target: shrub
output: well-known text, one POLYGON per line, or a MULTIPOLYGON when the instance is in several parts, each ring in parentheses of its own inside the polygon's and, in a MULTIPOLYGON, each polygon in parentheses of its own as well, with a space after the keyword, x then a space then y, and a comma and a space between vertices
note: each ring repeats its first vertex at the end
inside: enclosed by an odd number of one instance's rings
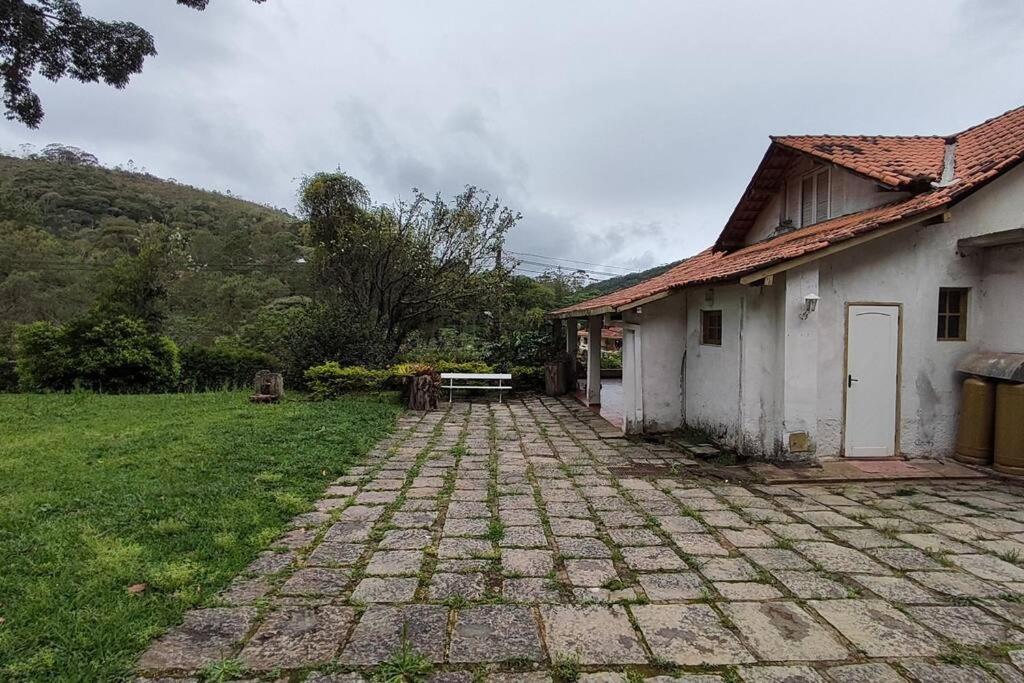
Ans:
POLYGON ((622 369, 622 353, 617 351, 615 352, 602 352, 601 357, 601 367, 607 369, 622 369))
POLYGON ((383 389, 390 375, 388 370, 375 370, 357 366, 342 367, 337 362, 331 361, 321 365, 308 368, 304 374, 306 383, 314 398, 321 400, 335 398, 344 394, 360 391, 378 391, 383 389))
POLYGON ((403 362, 412 362, 433 365, 445 361, 463 363, 483 360, 490 354, 492 345, 476 335, 449 328, 441 328, 431 337, 426 339, 419 333, 414 333, 402 348, 398 359, 403 362))
POLYGON ((50 323, 42 321, 17 327, 14 333, 14 349, 16 361, 16 371, 21 389, 30 391, 70 389, 74 383, 71 371, 71 353, 66 343, 63 329, 50 323))
POLYGON ((279 359, 287 386, 301 387, 306 381, 305 370, 334 360, 342 366, 381 366, 391 361, 391 354, 382 338, 382 333, 359 316, 338 307, 315 303, 302 297, 294 297, 265 306, 240 332, 239 337, 244 346, 266 352, 279 359))
POLYGON ((201 391, 215 389, 235 389, 251 386, 256 372, 260 370, 280 370, 280 362, 269 354, 241 346, 217 345, 212 347, 192 346, 185 349, 181 355, 181 385, 184 389, 201 391))
POLYGON ((404 390, 407 384, 409 378, 419 375, 435 373, 436 371, 431 365, 423 363, 401 363, 390 367, 387 371, 388 375, 386 380, 386 384, 388 388, 400 390, 404 390))
POLYGON ((543 367, 523 366, 516 366, 511 368, 513 386, 517 389, 528 390, 543 390, 545 385, 545 373, 543 367))
POLYGON ((18 377, 16 371, 16 362, 0 356, 0 393, 12 393, 18 391, 18 377))
POLYGON ((124 316, 88 317, 67 324, 63 329, 72 354, 75 383, 90 389, 118 393, 164 392, 174 390, 177 386, 180 373, 179 352, 175 343, 167 337, 151 332, 142 321, 124 316))
POLYGON ((484 374, 494 372, 494 367, 481 361, 460 362, 456 361, 439 361, 432 364, 433 368, 439 373, 443 372, 458 373, 477 373, 484 374))
POLYGON ((90 389, 118 393, 131 393, 169 391, 176 387, 180 370, 177 347, 169 338, 153 333, 140 320, 120 315, 109 316, 94 315, 81 318, 60 327, 42 322, 20 327, 15 332, 16 368, 21 386, 26 389, 66 391, 78 386, 90 389))

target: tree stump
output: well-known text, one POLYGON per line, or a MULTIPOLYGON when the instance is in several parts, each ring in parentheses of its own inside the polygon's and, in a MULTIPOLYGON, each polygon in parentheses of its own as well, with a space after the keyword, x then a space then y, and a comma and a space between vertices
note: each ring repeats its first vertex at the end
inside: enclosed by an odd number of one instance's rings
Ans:
POLYGON ((567 370, 565 360, 554 360, 546 363, 544 367, 545 383, 545 393, 549 396, 559 396, 567 393, 567 370))
POLYGON ((428 374, 412 376, 409 380, 409 400, 408 405, 409 409, 419 411, 424 411, 437 409, 438 403, 438 388, 437 383, 434 377, 428 374))
POLYGON ((283 374, 262 370, 256 373, 254 380, 254 394, 250 397, 250 401, 257 403, 276 403, 284 396, 283 379, 283 374))

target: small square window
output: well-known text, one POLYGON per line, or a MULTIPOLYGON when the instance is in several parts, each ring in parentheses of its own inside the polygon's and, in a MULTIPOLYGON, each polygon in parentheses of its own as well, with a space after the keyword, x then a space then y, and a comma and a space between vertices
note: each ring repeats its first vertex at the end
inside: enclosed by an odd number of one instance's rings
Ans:
POLYGON ((701 343, 705 345, 710 345, 721 346, 722 342, 722 310, 703 310, 701 313, 701 343))
POLYGON ((968 288, 940 288, 939 293, 937 328, 937 340, 942 341, 964 341, 967 337, 967 314, 968 288))

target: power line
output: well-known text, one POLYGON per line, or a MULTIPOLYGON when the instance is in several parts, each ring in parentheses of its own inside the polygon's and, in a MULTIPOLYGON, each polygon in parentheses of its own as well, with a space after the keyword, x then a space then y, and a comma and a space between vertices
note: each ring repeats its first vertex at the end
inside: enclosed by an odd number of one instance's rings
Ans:
POLYGON ((516 259, 521 263, 536 266, 547 267, 561 271, 566 270, 570 270, 597 275, 602 275, 610 277, 616 277, 621 274, 580 268, 567 268, 564 266, 523 259, 516 259))
POLYGON ((547 256, 524 252, 508 251, 507 253, 519 256, 524 256, 548 260, 582 264, 599 268, 606 268, 616 270, 622 270, 628 273, 633 272, 631 269, 623 267, 601 264, 559 257, 555 257, 547 256))

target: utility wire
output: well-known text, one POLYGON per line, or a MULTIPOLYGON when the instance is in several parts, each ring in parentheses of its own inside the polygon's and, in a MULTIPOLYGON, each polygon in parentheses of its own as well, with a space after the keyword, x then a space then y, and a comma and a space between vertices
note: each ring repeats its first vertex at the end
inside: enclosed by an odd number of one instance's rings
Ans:
POLYGON ((518 256, 523 256, 548 260, 582 264, 599 268, 604 268, 608 269, 625 271, 624 275, 633 271, 631 269, 624 267, 601 264, 559 257, 555 257, 547 256, 524 252, 508 251, 506 253, 512 254, 518 256))

